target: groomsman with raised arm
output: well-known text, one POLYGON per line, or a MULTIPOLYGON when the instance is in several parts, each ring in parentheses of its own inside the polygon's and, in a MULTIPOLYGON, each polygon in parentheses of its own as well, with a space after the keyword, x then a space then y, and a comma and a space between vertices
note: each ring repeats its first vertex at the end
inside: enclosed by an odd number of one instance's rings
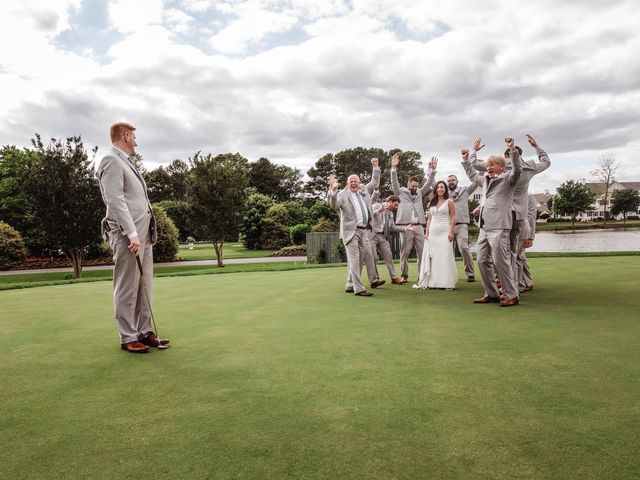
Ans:
MULTIPOLYGON (((339 185, 334 174, 329 176, 329 190, 327 200, 330 206, 338 212, 340 217, 340 237, 344 243, 346 251, 349 271, 346 291, 352 290, 356 296, 373 296, 373 293, 367 291, 361 280, 361 269, 363 261, 368 263, 368 270, 371 280, 371 272, 375 272, 375 266, 372 255, 368 236, 366 230, 371 228, 370 226, 373 215, 371 200, 371 194, 379 181, 379 168, 376 161, 373 172, 378 174, 378 182, 373 179, 362 190, 359 176, 354 174, 349 176, 347 182, 347 187, 338 192, 339 185)), ((373 289, 385 282, 374 279, 371 284, 373 289)))
POLYGON ((373 216, 370 242, 373 256, 375 260, 376 252, 383 259, 391 277, 391 283, 395 285, 400 285, 401 281, 397 276, 393 261, 392 251, 388 240, 391 233, 404 231, 404 228, 398 227, 394 221, 393 214, 397 209, 400 202, 399 197, 395 195, 390 195, 384 203, 377 203, 373 204, 373 216))
MULTIPOLYGON (((510 234, 513 222, 512 204, 516 184, 522 172, 521 160, 513 138, 507 137, 505 141, 509 149, 512 166, 511 171, 505 171, 506 162, 503 156, 492 155, 486 160, 487 173, 481 177, 468 160, 463 160, 462 165, 473 185, 482 188, 479 217, 480 232, 477 244, 478 265, 484 289, 484 295, 473 303, 498 303, 505 308, 519 304, 519 293, 514 280, 514 271, 511 265, 510 234), (496 273, 503 289, 505 297, 501 298, 495 280, 496 273)), ((477 138, 472 147, 469 159, 473 162, 477 160, 476 152, 481 148, 481 138, 477 138)))
MULTIPOLYGON (((454 230, 454 235, 456 243, 463 259, 465 273, 468 282, 474 282, 475 278, 473 260, 470 250, 468 240, 468 227, 470 220, 468 201, 469 196, 477 189, 477 186, 472 184, 461 188, 458 184, 458 180, 456 175, 449 175, 447 181, 449 192, 449 196, 454 202, 456 213, 456 222, 454 230)), ((468 160, 469 149, 462 149, 463 160, 468 160)))
MULTIPOLYGON (((536 149, 539 161, 538 163, 533 160, 522 160, 522 172, 514 190, 513 208, 514 214, 514 220, 510 235, 511 261, 512 267, 514 271, 514 280, 516 283, 516 289, 519 276, 517 259, 519 247, 522 240, 522 236, 520 232, 526 227, 528 212, 528 205, 529 185, 532 178, 550 167, 550 160, 546 152, 541 148, 537 142, 531 135, 527 134, 528 143, 536 149)), ((476 170, 482 172, 486 171, 486 167, 485 163, 476 159, 472 164, 476 170)), ((504 153, 505 160, 507 161, 506 170, 510 170, 512 165, 508 162, 510 155, 508 148, 504 153)), ((522 155, 522 148, 516 147, 520 155, 522 155)))
POLYGON ((391 157, 391 180, 393 193, 400 198, 400 202, 396 218, 396 224, 404 229, 400 234, 401 240, 400 262, 401 266, 401 284, 408 283, 408 276, 409 264, 408 260, 412 247, 416 249, 418 272, 420 272, 422 255, 424 246, 424 229, 426 222, 423 199, 426 195, 432 191, 436 173, 437 160, 434 156, 429 163, 427 172, 428 176, 422 187, 418 188, 419 182, 417 177, 409 177, 406 187, 401 187, 398 180, 397 169, 400 159, 397 153, 391 157))

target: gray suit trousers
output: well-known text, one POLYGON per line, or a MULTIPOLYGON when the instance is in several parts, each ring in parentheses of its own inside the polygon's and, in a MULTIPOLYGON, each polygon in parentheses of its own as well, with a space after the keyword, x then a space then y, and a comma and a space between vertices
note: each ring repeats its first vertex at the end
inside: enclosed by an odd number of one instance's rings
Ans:
POLYGON ((370 240, 372 253, 375 261, 376 251, 384 261, 387 268, 392 279, 397 278, 395 268, 393 262, 393 257, 390 245, 388 241, 385 237, 383 233, 374 233, 370 240))
POLYGON ((454 234, 457 245, 463 259, 465 273, 467 277, 474 277, 474 272, 473 259, 469 248, 468 237, 468 224, 456 224, 454 228, 454 234))
MULTIPOLYGON (((113 276, 115 321, 123 344, 139 340, 152 331, 150 311, 145 302, 141 278, 139 272, 135 255, 128 250, 129 239, 117 230, 111 230, 108 236, 113 253, 114 267, 113 276)), ((145 280, 148 289, 147 293, 150 303, 152 296, 153 274, 153 253, 149 225, 152 215, 147 215, 144 219, 136 224, 141 244, 139 255, 142 263, 145 280)))
POLYGON ((485 230, 483 227, 480 232, 477 244, 477 259, 483 285, 485 291, 485 295, 496 298, 500 296, 495 280, 497 276, 500 281, 505 296, 509 299, 517 297, 519 293, 514 280, 514 271, 511 262, 510 235, 510 229, 485 230))
POLYGON ((401 239, 401 247, 400 256, 401 274, 406 277, 408 277, 409 265, 409 256, 412 249, 415 245, 417 258, 417 272, 418 277, 421 270, 421 263, 424 245, 424 226, 418 224, 413 231, 409 230, 400 233, 401 239))
POLYGON ((372 282, 376 280, 376 274, 375 263, 371 252, 370 243, 368 237, 367 230, 363 229, 357 229, 351 239, 345 246, 348 265, 347 288, 353 287, 354 294, 366 290, 361 279, 361 272, 363 263, 366 263, 369 280, 372 282))
POLYGON ((526 250, 522 242, 520 243, 519 248, 517 260, 518 274, 518 285, 519 291, 523 291, 524 289, 533 286, 533 281, 528 263, 526 256, 526 250))

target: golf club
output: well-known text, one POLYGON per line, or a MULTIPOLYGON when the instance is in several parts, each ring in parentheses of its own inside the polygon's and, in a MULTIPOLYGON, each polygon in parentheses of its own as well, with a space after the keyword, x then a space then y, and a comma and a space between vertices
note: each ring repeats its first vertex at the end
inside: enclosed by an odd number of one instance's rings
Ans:
MULTIPOLYGON (((143 269, 139 255, 136 254, 136 259, 142 281, 143 293, 147 306, 149 309, 153 327, 156 336, 159 342, 160 341, 160 337, 155 320, 147 292, 146 283, 144 279, 143 269)), ((169 345, 160 344, 155 348, 162 349, 160 350, 169 348, 169 345)))

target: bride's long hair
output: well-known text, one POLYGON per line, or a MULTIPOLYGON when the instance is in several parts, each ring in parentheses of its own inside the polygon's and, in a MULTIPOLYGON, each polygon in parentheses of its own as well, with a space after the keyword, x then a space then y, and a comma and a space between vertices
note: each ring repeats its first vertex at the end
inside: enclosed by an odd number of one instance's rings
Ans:
POLYGON ((449 198, 449 195, 448 186, 446 182, 442 180, 441 180, 437 182, 436 183, 433 189, 433 195, 429 203, 429 208, 433 206, 436 206, 438 201, 438 195, 437 193, 438 185, 442 184, 444 187, 444 193, 443 197, 445 200, 449 198))

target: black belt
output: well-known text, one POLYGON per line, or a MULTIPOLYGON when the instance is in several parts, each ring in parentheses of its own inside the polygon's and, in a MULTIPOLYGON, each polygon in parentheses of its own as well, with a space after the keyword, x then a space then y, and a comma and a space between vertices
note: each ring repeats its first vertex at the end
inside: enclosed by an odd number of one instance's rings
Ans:
POLYGON ((469 225, 469 223, 463 222, 456 222, 455 225, 469 225))
POLYGON ((355 228, 360 229, 365 229, 368 227, 364 226, 358 226, 355 228))

